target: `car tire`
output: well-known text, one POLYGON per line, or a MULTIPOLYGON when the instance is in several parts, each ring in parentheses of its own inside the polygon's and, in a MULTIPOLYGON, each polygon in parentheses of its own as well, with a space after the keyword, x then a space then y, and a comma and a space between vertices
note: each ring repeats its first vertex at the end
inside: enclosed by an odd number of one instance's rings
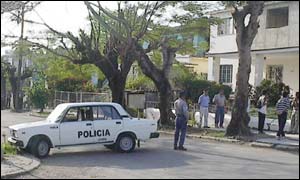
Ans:
POLYGON ((34 140, 33 141, 33 142, 30 149, 31 153, 35 156, 39 158, 44 158, 48 156, 50 149, 50 145, 47 139, 45 138, 38 138, 34 140))
POLYGON ((114 150, 115 148, 115 144, 110 144, 112 145, 104 145, 107 149, 114 150))
POLYGON ((136 144, 136 140, 135 139, 132 135, 128 134, 122 134, 124 135, 120 135, 117 140, 116 146, 116 150, 119 152, 126 153, 132 152, 135 148, 136 144))

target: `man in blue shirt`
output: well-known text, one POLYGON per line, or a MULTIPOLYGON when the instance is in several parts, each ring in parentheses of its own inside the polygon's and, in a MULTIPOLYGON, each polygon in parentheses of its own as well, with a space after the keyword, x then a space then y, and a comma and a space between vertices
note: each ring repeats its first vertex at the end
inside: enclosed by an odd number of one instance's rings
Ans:
POLYGON ((200 118, 199 127, 200 129, 202 125, 202 121, 204 115, 204 128, 211 128, 209 127, 208 126, 208 111, 210 100, 209 96, 208 95, 208 91, 206 88, 203 92, 203 93, 199 98, 198 102, 200 109, 200 118))

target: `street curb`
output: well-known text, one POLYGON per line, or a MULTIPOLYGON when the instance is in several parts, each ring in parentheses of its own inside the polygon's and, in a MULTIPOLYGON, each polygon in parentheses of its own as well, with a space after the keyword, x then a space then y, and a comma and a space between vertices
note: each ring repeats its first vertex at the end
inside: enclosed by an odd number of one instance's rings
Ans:
MULTIPOLYGON (((299 146, 298 146, 280 145, 280 144, 262 143, 260 142, 253 142, 249 145, 253 147, 266 148, 270 148, 278 150, 283 150, 288 151, 299 152, 299 146)), ((186 137, 191 138, 197 138, 202 139, 211 140, 228 143, 244 144, 248 142, 245 142, 240 140, 232 139, 219 138, 208 136, 186 135, 186 137)), ((170 132, 160 131, 158 132, 162 134, 173 135, 174 137, 174 133, 170 132)))
MULTIPOLYGON (((41 162, 40 161, 40 160, 36 158, 31 155, 25 155, 27 156, 22 156, 20 157, 25 157, 32 160, 32 163, 28 166, 22 167, 22 169, 14 172, 10 172, 3 175, 1 171, 1 179, 5 179, 10 178, 24 174, 29 172, 39 167, 41 162)), ((16 155, 19 156, 21 155, 16 155)))
POLYGON ((298 151, 299 153, 299 146, 284 145, 278 144, 265 143, 259 142, 254 142, 250 144, 250 146, 255 147, 266 148, 270 148, 279 150, 290 151, 296 151, 296 152, 298 151))
MULTIPOLYGON (((192 135, 186 135, 186 137, 191 138, 196 138, 208 140, 212 140, 221 142, 232 143, 242 143, 244 142, 239 140, 233 139, 220 138, 208 136, 192 135)), ((159 131, 159 133, 164 134, 170 135, 174 135, 175 134, 171 132, 159 131)))
POLYGON ((29 113, 29 116, 31 116, 43 118, 47 118, 48 115, 39 115, 35 113, 29 113))

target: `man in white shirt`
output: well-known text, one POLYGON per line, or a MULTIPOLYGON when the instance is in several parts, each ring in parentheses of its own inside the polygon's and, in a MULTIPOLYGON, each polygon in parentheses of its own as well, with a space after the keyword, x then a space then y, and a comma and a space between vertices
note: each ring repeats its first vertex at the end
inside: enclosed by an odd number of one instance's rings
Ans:
POLYGON ((209 114, 208 110, 210 101, 210 99, 208 95, 208 91, 206 88, 203 92, 203 94, 199 97, 198 102, 200 109, 200 117, 199 128, 201 128, 202 124, 202 120, 204 115, 204 128, 211 128, 209 127, 208 126, 208 112, 209 114))
POLYGON ((267 91, 265 90, 263 90, 262 94, 258 100, 257 104, 258 112, 258 119, 259 117, 258 125, 258 129, 259 133, 264 133, 263 131, 264 129, 265 119, 267 112, 267 91))

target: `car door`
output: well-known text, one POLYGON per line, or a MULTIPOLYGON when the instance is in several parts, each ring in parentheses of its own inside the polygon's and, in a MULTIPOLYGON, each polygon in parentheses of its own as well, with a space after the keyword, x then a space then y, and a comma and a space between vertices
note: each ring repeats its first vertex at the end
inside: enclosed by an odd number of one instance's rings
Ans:
POLYGON ((61 144, 62 146, 67 145, 73 145, 86 144, 95 143, 95 138, 93 125, 92 108, 93 107, 71 107, 67 112, 62 121, 60 125, 60 138, 61 144))
POLYGON ((105 105, 100 105, 102 106, 97 106, 93 107, 94 121, 94 128, 97 133, 96 139, 96 143, 100 143, 113 142, 115 139, 118 133, 122 130, 123 126, 123 122, 120 115, 117 111, 113 106, 105 105))

